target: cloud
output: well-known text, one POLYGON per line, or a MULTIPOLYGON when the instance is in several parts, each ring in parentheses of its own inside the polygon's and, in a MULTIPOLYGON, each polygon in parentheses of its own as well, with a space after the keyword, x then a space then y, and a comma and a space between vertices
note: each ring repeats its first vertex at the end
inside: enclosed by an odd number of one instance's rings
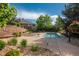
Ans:
POLYGON ((45 15, 45 13, 39 13, 26 11, 22 10, 24 11, 19 11, 17 14, 17 18, 21 18, 28 19, 35 19, 35 20, 41 15, 45 15))
MULTIPOLYGON (((56 20, 56 19, 58 16, 59 15, 53 15, 51 16, 52 24, 55 24, 56 20)), ((63 20, 65 17, 64 16, 60 16, 63 20)))
MULTIPOLYGON (((39 13, 35 12, 31 12, 23 10, 20 11, 20 9, 17 13, 17 16, 15 17, 19 18, 23 18, 27 20, 29 19, 30 20, 35 20, 35 22, 40 15, 44 15, 46 14, 41 12, 39 13)), ((52 22, 52 24, 55 24, 56 20, 56 17, 57 19, 58 15, 52 15, 51 17, 50 15, 52 22)), ((59 16, 63 18, 65 17, 61 16, 59 16)))
POLYGON ((56 20, 56 18, 59 16, 57 15, 53 15, 51 16, 52 24, 55 24, 56 20))

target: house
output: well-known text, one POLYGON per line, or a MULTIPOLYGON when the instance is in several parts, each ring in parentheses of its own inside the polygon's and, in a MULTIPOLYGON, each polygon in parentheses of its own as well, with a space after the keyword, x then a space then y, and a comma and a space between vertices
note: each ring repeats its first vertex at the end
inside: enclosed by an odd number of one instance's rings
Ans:
POLYGON ((21 27, 25 28, 26 29, 34 29, 32 30, 36 29, 36 24, 31 22, 32 21, 28 21, 32 19, 25 19, 21 18, 23 19, 17 19, 17 21, 21 23, 21 27))
POLYGON ((25 28, 26 29, 32 29, 32 30, 36 29, 36 25, 35 24, 25 23, 27 22, 22 22, 21 26, 25 28))
POLYGON ((70 31, 70 32, 79 34, 79 19, 74 19, 76 20, 72 20, 72 22, 68 28, 70 31))
POLYGON ((71 22, 74 24, 79 24, 79 19, 76 19, 71 22))

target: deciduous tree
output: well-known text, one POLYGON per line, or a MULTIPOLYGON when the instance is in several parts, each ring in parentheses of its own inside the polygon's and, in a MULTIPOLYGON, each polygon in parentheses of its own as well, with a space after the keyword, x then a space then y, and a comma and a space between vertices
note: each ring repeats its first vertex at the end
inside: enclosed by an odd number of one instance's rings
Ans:
POLYGON ((7 3, 0 3, 0 26, 1 28, 5 28, 8 23, 14 18, 15 18, 16 14, 16 9, 13 7, 9 7, 11 6, 7 3))

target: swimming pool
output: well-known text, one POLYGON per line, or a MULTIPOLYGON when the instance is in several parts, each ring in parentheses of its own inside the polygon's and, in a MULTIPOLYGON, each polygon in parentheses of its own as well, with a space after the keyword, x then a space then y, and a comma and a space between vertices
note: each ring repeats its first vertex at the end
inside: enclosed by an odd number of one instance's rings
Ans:
POLYGON ((54 32, 50 32, 45 34, 45 38, 47 39, 56 38, 54 39, 58 38, 61 38, 63 36, 61 34, 54 32))

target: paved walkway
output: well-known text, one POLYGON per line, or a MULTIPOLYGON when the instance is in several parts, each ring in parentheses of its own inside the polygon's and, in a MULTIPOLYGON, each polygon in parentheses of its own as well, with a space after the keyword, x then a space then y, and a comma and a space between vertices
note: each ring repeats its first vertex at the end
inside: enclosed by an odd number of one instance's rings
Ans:
POLYGON ((61 39, 49 39, 46 41, 45 39, 44 42, 45 44, 42 45, 43 47, 50 49, 51 51, 54 51, 55 53, 61 55, 61 56, 79 56, 79 47, 76 46, 69 43, 69 42, 67 42, 68 39, 67 38, 61 38, 61 39), (48 46, 46 42, 48 42, 48 46), (44 45, 44 46, 43 45, 44 45))

